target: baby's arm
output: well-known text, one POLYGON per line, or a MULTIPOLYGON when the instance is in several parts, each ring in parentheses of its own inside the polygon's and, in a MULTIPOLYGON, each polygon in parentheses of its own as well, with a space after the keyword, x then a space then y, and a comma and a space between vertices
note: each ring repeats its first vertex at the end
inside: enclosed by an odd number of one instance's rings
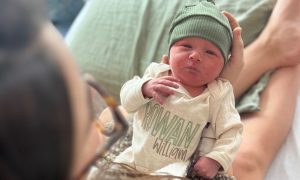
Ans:
POLYGON ((142 93, 142 87, 145 82, 149 81, 150 78, 140 78, 139 76, 135 76, 134 78, 128 81, 122 86, 120 94, 120 98, 122 106, 126 109, 127 112, 132 113, 138 110, 142 105, 146 104, 149 100, 145 99, 142 93))
POLYGON ((165 98, 172 94, 174 94, 174 90, 171 88, 178 88, 177 79, 171 76, 166 76, 158 77, 160 73, 159 68, 161 68, 161 64, 153 63, 148 66, 142 78, 136 76, 132 79, 128 81, 122 86, 120 96, 122 106, 130 113, 137 111, 140 107, 148 102, 152 98, 161 104, 164 102, 165 98))
POLYGON ((234 97, 232 87, 229 82, 223 80, 219 80, 216 87, 216 84, 207 87, 212 91, 212 101, 210 102, 211 110, 210 114, 211 122, 208 128, 211 128, 205 132, 211 132, 208 134, 203 134, 204 137, 212 138, 216 139, 213 147, 210 149, 204 148, 210 146, 210 144, 201 143, 201 146, 203 150, 202 153, 206 155, 200 158, 194 167, 195 172, 204 177, 215 176, 218 170, 222 170, 225 172, 227 172, 234 158, 236 152, 241 142, 243 126, 240 120, 240 117, 234 105, 234 97))

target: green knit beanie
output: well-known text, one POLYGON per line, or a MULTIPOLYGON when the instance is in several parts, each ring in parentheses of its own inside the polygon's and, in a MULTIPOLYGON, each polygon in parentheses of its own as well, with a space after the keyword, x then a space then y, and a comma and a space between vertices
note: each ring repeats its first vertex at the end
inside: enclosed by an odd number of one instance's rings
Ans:
POLYGON ((196 5, 185 6, 175 17, 171 25, 169 33, 169 52, 172 45, 176 42, 184 38, 189 37, 199 37, 207 40, 211 42, 219 48, 224 58, 225 64, 227 63, 231 48, 232 40, 232 31, 228 20, 215 5, 211 2, 206 1, 202 1, 196 5))

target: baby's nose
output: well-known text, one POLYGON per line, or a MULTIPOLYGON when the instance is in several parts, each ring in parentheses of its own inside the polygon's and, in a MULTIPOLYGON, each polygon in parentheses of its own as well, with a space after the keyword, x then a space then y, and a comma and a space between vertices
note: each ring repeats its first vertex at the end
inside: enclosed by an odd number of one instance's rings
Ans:
POLYGON ((189 55, 189 59, 199 61, 201 61, 201 56, 199 52, 195 51, 194 51, 189 55))

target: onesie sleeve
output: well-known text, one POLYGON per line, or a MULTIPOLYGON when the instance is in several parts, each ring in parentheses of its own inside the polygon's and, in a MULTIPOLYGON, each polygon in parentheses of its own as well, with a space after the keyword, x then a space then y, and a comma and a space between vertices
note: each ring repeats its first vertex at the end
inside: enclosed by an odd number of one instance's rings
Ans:
POLYGON ((211 88, 213 99, 212 97, 211 104, 211 125, 215 135, 216 141, 211 151, 206 154, 205 156, 213 159, 220 163, 223 169, 223 171, 227 172, 234 158, 242 139, 242 135, 243 127, 240 117, 235 107, 235 101, 232 87, 229 81, 223 79, 219 79, 211 88))
POLYGON ((161 72, 166 70, 169 67, 162 64, 156 63, 151 63, 147 68, 142 78, 138 76, 134 76, 133 79, 132 79, 128 81, 122 86, 120 94, 120 98, 122 106, 130 113, 132 113, 136 111, 142 106, 151 100, 152 99, 146 98, 144 97, 142 93, 142 87, 144 83, 154 78, 159 76, 161 72))

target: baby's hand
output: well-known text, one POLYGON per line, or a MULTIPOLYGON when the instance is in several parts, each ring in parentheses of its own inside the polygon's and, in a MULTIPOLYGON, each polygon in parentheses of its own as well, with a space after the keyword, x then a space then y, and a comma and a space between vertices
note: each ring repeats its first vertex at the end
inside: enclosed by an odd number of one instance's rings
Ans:
POLYGON ((176 77, 168 76, 166 76, 162 77, 150 80, 145 83, 142 87, 142 92, 145 98, 152 98, 156 101, 161 104, 163 104, 166 98, 171 95, 175 93, 173 89, 172 91, 172 88, 177 88, 180 86, 176 83, 180 81, 175 78, 176 77))
POLYGON ((216 176, 216 175, 218 171, 221 166, 218 162, 210 158, 201 156, 203 157, 201 157, 199 158, 194 166, 194 170, 197 174, 199 176, 206 178, 211 179, 216 176))

